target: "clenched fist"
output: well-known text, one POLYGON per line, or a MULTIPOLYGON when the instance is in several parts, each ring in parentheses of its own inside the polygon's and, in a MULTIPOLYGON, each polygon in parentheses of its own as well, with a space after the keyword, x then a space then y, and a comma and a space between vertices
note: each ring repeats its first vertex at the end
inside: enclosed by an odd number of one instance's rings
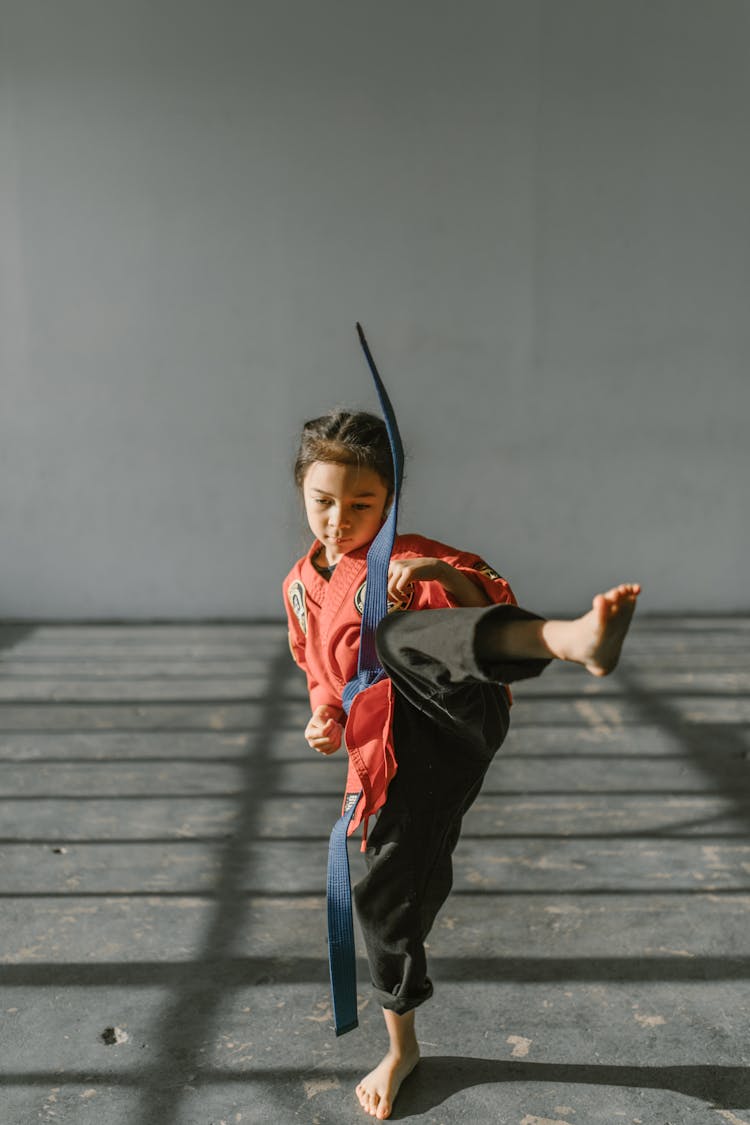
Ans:
POLYGON ((305 731, 305 738, 310 746, 318 752, 327 755, 334 753, 340 748, 343 735, 343 726, 339 720, 342 716, 341 712, 326 705, 321 705, 315 709, 305 731))

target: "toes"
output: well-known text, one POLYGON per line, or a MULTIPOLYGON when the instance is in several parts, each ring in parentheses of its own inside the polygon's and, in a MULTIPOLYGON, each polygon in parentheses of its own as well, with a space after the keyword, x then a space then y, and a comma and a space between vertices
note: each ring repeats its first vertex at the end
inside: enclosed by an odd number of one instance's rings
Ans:
POLYGON ((363 1109, 371 1116, 375 1117, 382 1120, 390 1115, 390 1106, 386 1100, 381 1098, 377 1091, 371 1091, 361 1085, 356 1088, 357 1096, 363 1109))
POLYGON ((603 599, 612 615, 615 615, 621 608, 633 606, 641 590, 640 584, 621 584, 594 598, 593 604, 596 609, 598 604, 599 613, 604 617, 604 610, 598 599, 603 599))

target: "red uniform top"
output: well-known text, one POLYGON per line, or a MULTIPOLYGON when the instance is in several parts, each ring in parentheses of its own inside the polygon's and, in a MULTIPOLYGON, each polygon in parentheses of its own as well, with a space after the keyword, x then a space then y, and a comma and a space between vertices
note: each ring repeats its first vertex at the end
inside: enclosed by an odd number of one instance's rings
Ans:
MULTIPOLYGON (((307 555, 296 563, 282 585, 289 624, 290 647, 295 661, 306 673, 312 711, 323 704, 341 710, 344 685, 356 675, 369 543, 342 557, 327 581, 311 562, 323 545, 316 539, 307 555)), ((349 833, 384 805, 388 785, 397 770, 392 738, 393 686, 387 677, 356 695, 346 720, 344 738, 349 757, 346 794, 363 792, 364 796, 350 824, 349 833)), ((441 559, 470 578, 485 595, 489 604, 516 604, 510 585, 478 556, 417 535, 398 535, 395 540, 391 558, 400 559, 428 557, 441 559)), ((389 607, 389 611, 453 608, 459 603, 436 581, 417 581, 407 601, 389 607)))

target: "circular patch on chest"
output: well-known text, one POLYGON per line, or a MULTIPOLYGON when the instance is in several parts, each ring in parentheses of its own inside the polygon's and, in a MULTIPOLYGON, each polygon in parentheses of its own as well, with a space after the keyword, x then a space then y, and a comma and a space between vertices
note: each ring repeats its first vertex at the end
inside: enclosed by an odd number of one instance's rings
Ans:
MULTIPOLYGON (((414 596, 414 588, 412 587, 407 594, 395 602, 389 600, 387 604, 387 613, 398 611, 407 610, 413 602, 414 596)), ((364 581, 357 590, 354 599, 354 605, 361 617, 363 614, 366 590, 366 581, 364 581)))

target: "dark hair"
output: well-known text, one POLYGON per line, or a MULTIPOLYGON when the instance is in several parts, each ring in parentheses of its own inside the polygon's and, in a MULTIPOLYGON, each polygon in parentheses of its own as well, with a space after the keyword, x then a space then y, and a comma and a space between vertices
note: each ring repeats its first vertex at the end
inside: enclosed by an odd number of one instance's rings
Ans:
POLYGON ((375 471, 386 485, 389 499, 394 491, 394 471, 389 439, 384 421, 375 415, 359 411, 336 410, 304 424, 294 468, 294 480, 301 489, 306 473, 314 462, 324 462, 342 464, 352 464, 375 471))

